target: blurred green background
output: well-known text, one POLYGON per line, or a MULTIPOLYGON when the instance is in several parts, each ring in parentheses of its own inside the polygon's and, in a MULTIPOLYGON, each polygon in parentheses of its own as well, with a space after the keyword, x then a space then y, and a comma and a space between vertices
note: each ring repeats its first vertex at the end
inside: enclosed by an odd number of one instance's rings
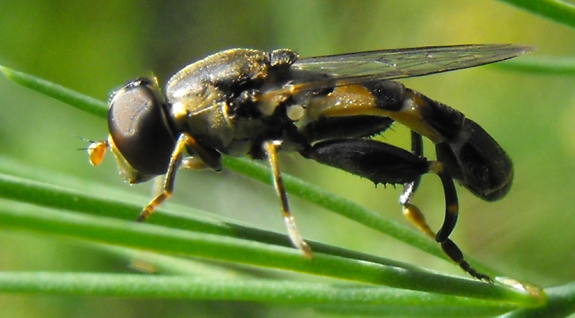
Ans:
MULTIPOLYGON (((321 55, 388 48, 474 43, 519 43, 537 46, 536 55, 568 55, 575 50, 575 31, 496 1, 421 0, 353 1, 138 1, 23 1, 5 0, 0 2, 0 65, 27 72, 102 100, 127 80, 154 72, 162 83, 183 66, 216 51, 239 46, 268 50, 291 47, 303 56, 321 55)), ((486 67, 403 81, 412 88, 461 111, 480 124, 506 149, 515 162, 515 183, 509 195, 498 203, 485 203, 460 187, 461 219, 452 237, 468 255, 515 278, 548 287, 575 280, 574 188, 575 154, 575 81, 574 77, 519 73, 486 67)), ((90 139, 105 139, 107 132, 106 122, 23 88, 0 76, 0 156, 28 165, 30 172, 54 171, 149 197, 151 183, 129 188, 117 174, 116 164, 111 157, 99 168, 89 166, 86 153, 76 150, 87 145, 74 134, 90 139)), ((133 300, 96 297, 75 297, 0 295, 0 317, 76 317, 81 313, 82 317, 238 317, 281 316, 283 310, 255 304, 156 300, 133 300)), ((225 171, 219 174, 207 172, 180 172, 173 201, 209 211, 284 233, 274 190, 225 171)), ((0 231, 0 270, 129 272, 125 261, 72 240, 28 233, 0 231)), ((293 198, 291 204, 304 237, 456 274, 463 274, 455 265, 428 256, 398 241, 293 198)), ((282 158, 282 169, 404 223, 397 200, 401 189, 378 187, 364 180, 285 153, 282 158)), ((443 196, 438 178, 427 175, 414 201, 425 213, 436 230, 443 220, 443 196)), ((410 134, 397 124, 384 135, 384 141, 406 146, 410 134)), ((297 316, 313 316, 312 312, 302 311, 297 316)))

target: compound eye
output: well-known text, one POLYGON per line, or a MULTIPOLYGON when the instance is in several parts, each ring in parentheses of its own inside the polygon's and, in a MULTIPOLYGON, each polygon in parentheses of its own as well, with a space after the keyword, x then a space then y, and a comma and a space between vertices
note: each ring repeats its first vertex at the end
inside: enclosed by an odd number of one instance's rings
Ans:
POLYGON ((156 82, 146 78, 132 81, 114 94, 111 99, 108 115, 108 122, 111 137, 119 153, 123 158, 138 174, 152 176, 165 174, 175 145, 176 139, 167 120, 163 105, 156 82))

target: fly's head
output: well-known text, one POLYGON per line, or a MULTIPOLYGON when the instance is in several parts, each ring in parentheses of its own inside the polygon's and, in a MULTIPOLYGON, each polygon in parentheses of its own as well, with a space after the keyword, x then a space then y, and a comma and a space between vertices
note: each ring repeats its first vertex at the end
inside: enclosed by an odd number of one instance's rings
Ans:
POLYGON ((113 94, 109 102, 108 123, 110 134, 107 141, 93 142, 88 149, 91 164, 97 165, 102 161, 107 147, 113 152, 118 162, 120 174, 130 183, 138 183, 146 181, 156 176, 166 173, 176 141, 176 134, 170 124, 168 118, 164 100, 161 96, 157 81, 147 78, 139 78, 128 83, 113 94))

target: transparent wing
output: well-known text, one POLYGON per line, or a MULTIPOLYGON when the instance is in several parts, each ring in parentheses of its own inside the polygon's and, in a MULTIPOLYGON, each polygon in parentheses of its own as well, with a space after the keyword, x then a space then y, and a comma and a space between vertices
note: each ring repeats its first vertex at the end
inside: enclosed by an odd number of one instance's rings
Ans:
POLYGON ((291 66, 292 70, 298 70, 311 76, 297 76, 292 83, 294 87, 300 90, 312 89, 336 85, 339 86, 355 84, 369 80, 385 80, 420 76, 444 72, 487 64, 512 58, 521 54, 532 51, 534 47, 508 44, 481 44, 477 45, 467 45, 409 48, 362 52, 338 55, 304 58, 297 61, 291 66), (324 74, 328 76, 322 80, 311 74, 324 74))

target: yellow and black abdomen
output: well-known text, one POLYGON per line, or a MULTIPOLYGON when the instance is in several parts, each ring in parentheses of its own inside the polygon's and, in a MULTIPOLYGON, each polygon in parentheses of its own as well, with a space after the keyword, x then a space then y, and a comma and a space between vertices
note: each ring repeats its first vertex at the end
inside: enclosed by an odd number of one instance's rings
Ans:
POLYGON ((495 201, 505 196, 508 192, 512 184, 514 172, 512 161, 502 148, 485 130, 472 120, 466 118, 464 123, 458 132, 457 138, 447 142, 436 144, 436 154, 439 161, 443 162, 445 166, 454 179, 464 186, 471 192, 477 196, 487 201, 495 201))

